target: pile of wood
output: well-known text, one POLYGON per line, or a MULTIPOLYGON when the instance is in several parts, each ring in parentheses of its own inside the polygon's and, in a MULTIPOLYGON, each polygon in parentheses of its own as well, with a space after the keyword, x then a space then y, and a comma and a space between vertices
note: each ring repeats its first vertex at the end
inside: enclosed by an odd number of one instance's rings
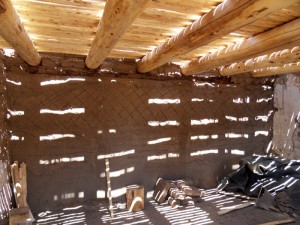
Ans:
POLYGON ((21 224, 31 224, 34 220, 33 216, 28 206, 27 201, 27 178, 26 165, 25 163, 21 163, 19 168, 19 164, 16 160, 11 166, 11 172, 13 184, 14 195, 16 203, 16 208, 11 209, 9 215, 9 223, 10 225, 21 224))
POLYGON ((170 180, 165 180, 161 178, 159 178, 156 183, 156 186, 153 194, 153 198, 154 198, 156 202, 161 203, 168 201, 168 204, 172 206, 173 207, 178 207, 181 205, 183 206, 194 205, 194 202, 192 197, 202 197, 205 195, 205 191, 196 187, 193 186, 193 182, 190 180, 178 180, 174 181, 170 180))

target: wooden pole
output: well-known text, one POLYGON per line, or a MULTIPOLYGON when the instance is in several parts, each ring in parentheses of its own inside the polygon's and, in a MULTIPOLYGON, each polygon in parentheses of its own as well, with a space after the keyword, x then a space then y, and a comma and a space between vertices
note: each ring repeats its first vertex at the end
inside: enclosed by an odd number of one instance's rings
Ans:
POLYGON ((109 208, 110 214, 113 219, 114 215, 113 210, 112 195, 111 192, 111 187, 110 172, 109 159, 105 159, 105 164, 106 168, 105 173, 106 171, 107 185, 107 194, 109 201, 109 208))
POLYGON ((265 54, 269 54, 277 51, 282 50, 293 45, 295 46, 300 43, 300 17, 290 22, 250 38, 240 43, 233 45, 221 50, 214 53, 208 54, 204 56, 199 59, 195 59, 186 64, 181 67, 182 73, 185 75, 192 75, 198 73, 206 72, 212 70, 221 66, 228 65, 232 63, 238 62, 265 54))
POLYGON ((98 30, 95 37, 85 62, 87 67, 91 69, 95 69, 101 64, 111 51, 132 23, 137 16, 143 11, 149 1, 150 0, 107 0, 98 30))
POLYGON ((256 70, 250 73, 253 77, 263 77, 275 75, 291 73, 298 72, 300 71, 300 63, 295 63, 293 64, 289 64, 284 66, 278 67, 272 67, 261 69, 256 70))
POLYGON ((300 60, 300 47, 298 46, 295 47, 291 46, 292 48, 266 55, 260 56, 256 58, 249 59, 249 60, 238 63, 231 64, 230 66, 226 66, 220 69, 219 73, 224 76, 229 76, 253 71, 259 69, 278 66, 283 66, 286 64, 299 62, 300 60))
POLYGON ((138 71, 142 73, 150 71, 164 64, 176 59, 183 54, 187 53, 195 49, 205 45, 245 26, 275 11, 300 1, 294 0, 288 1, 260 0, 227 0, 222 3, 192 24, 188 26, 179 33, 162 44, 145 56, 138 62, 137 67, 138 71))
POLYGON ((11 0, 0 0, 0 34, 6 42, 10 44, 23 59, 29 64, 33 66, 39 65, 41 58, 38 53, 34 46, 23 25, 17 13, 12 4, 11 0))

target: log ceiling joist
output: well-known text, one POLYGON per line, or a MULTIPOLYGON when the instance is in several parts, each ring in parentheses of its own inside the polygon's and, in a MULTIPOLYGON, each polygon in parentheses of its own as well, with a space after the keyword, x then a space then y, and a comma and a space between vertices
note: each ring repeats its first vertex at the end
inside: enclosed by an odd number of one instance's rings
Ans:
POLYGON ((40 63, 41 59, 37 51, 20 20, 20 19, 10 0, 0 0, 0 36, 2 36, 5 41, 9 43, 24 60, 30 65, 35 66, 40 63))
POLYGON ((265 68, 274 67, 274 65, 279 66, 283 66, 287 64, 300 62, 300 47, 298 46, 295 47, 291 46, 291 48, 265 55, 250 59, 246 61, 241 62, 232 64, 229 66, 222 67, 219 71, 220 74, 224 76, 229 76, 244 73, 253 71, 259 69, 265 68))
POLYGON ((276 1, 272 0, 227 0, 222 3, 189 26, 184 29, 178 34, 174 36, 164 43, 159 46, 140 60, 137 66, 138 72, 148 72, 166 63, 176 59, 181 55, 189 52, 195 49, 205 45, 224 36, 265 16, 273 12, 298 2, 298 0, 276 1))
POLYGON ((300 18, 299 18, 280 26, 273 29, 257 35, 246 40, 242 42, 228 47, 221 50, 204 56, 199 59, 195 59, 184 65, 181 67, 183 75, 191 75, 208 71, 212 70, 221 66, 228 65, 233 63, 242 61, 247 59, 252 58, 265 54, 270 54, 270 53, 284 49, 292 45, 297 46, 300 42, 300 18))
POLYGON ((112 50, 117 43, 124 34, 125 32, 133 22, 136 17, 141 13, 149 2, 149 0, 125 0, 121 1, 117 0, 108 0, 105 6, 103 15, 100 22, 99 27, 93 42, 86 59, 86 66, 91 69, 96 69, 104 60, 112 50))
POLYGON ((275 75, 291 73, 298 72, 300 71, 300 62, 296 63, 287 64, 283 66, 274 67, 270 67, 262 69, 259 69, 254 71, 250 73, 253 77, 263 77, 275 75))

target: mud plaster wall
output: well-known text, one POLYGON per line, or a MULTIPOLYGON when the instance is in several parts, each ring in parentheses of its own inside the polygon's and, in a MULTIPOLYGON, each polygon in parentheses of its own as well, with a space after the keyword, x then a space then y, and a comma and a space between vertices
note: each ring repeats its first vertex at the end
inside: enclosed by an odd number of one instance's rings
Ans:
POLYGON ((126 186, 137 183, 144 186, 146 193, 152 190, 158 177, 169 179, 190 178, 199 186, 204 188, 215 187, 217 182, 236 167, 241 157, 255 153, 263 154, 271 139, 273 110, 272 87, 267 85, 239 83, 233 84, 202 83, 191 80, 174 80, 164 81, 106 77, 68 77, 8 71, 8 103, 11 114, 9 126, 13 136, 10 144, 11 160, 26 161, 28 170, 28 201, 32 211, 61 208, 71 204, 77 205, 105 197, 106 183, 104 175, 105 170, 104 157, 110 157, 110 163, 113 197, 124 196, 126 186))
POLYGON ((300 79, 299 75, 293 74, 288 74, 277 79, 275 86, 274 97, 274 104, 278 111, 274 114, 273 147, 279 154, 292 159, 300 159, 300 94, 300 79))
POLYGON ((7 217, 9 211, 11 199, 11 192, 9 182, 8 171, 7 173, 9 160, 8 157, 8 150, 7 146, 10 135, 6 125, 7 118, 7 113, 6 90, 6 78, 4 62, 4 56, 2 51, 0 48, 0 221, 7 217))

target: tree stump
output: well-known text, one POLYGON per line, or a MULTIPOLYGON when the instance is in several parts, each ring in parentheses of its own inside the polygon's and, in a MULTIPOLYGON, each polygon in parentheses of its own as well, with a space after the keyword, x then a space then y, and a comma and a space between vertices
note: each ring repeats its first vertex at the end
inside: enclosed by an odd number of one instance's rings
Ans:
POLYGON ((136 212, 140 211, 144 209, 144 188, 143 186, 135 185, 131 185, 126 187, 126 193, 127 205, 127 209, 131 212, 136 212))

